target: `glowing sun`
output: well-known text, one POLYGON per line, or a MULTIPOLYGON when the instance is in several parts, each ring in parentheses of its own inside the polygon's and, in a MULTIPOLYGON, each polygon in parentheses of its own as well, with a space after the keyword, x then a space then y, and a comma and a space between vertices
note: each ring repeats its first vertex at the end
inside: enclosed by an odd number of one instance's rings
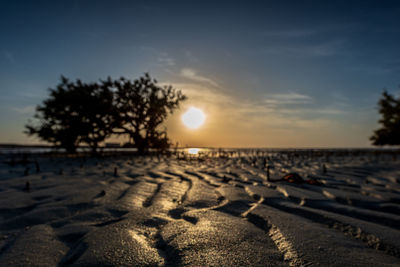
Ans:
POLYGON ((200 127, 204 122, 206 117, 203 111, 199 109, 194 107, 190 107, 182 116, 182 121, 184 124, 186 126, 191 129, 196 129, 200 127))

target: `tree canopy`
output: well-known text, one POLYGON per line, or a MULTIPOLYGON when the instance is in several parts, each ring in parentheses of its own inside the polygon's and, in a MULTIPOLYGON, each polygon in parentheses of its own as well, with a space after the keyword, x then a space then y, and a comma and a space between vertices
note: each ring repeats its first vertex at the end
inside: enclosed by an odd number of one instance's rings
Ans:
POLYGON ((54 89, 49 89, 50 97, 37 107, 35 115, 36 123, 31 121, 27 124, 25 133, 38 136, 42 140, 50 142, 72 153, 76 151, 76 147, 81 143, 89 145, 95 152, 101 142, 113 134, 120 135, 128 135, 132 146, 136 147, 140 153, 146 153, 150 148, 165 149, 170 145, 165 128, 159 129, 162 123, 173 110, 179 107, 179 103, 187 98, 181 92, 169 86, 160 87, 150 75, 146 74, 133 82, 122 77, 114 81, 110 78, 98 83, 84 83, 79 80, 71 82, 63 76, 58 86, 54 89))
POLYGON ((382 92, 382 98, 378 101, 379 113, 381 114, 381 118, 378 122, 381 124, 381 128, 375 130, 373 135, 370 139, 372 140, 374 145, 382 146, 385 145, 400 145, 400 98, 397 99, 386 91, 382 92))
POLYGON ((146 74, 133 82, 122 78, 112 83, 116 90, 116 107, 118 111, 119 127, 117 127, 115 133, 120 134, 127 134, 140 153, 145 152, 150 148, 154 148, 163 149, 169 147, 166 129, 160 129, 161 124, 174 109, 178 108, 180 102, 187 98, 179 91, 177 91, 170 86, 159 87, 156 80, 151 78, 148 74, 146 74))

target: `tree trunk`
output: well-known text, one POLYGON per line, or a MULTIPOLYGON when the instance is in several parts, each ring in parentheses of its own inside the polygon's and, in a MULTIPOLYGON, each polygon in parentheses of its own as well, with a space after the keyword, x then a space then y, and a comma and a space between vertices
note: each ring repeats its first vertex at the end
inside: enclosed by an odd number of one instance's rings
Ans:
POLYGON ((97 142, 93 142, 91 145, 92 153, 92 155, 97 155, 97 150, 98 146, 97 142))
POLYGON ((135 134, 131 136, 134 141, 135 147, 137 148, 138 152, 138 154, 142 155, 147 154, 148 150, 148 146, 145 138, 144 138, 139 134, 135 134))

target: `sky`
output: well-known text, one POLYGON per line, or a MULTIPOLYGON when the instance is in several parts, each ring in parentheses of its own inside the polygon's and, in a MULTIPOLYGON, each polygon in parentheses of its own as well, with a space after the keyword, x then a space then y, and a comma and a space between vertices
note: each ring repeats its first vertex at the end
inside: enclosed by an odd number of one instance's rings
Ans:
POLYGON ((162 84, 171 85, 189 97, 165 123, 171 140, 185 146, 240 147, 369 147, 369 138, 378 126, 377 102, 384 88, 394 95, 400 94, 400 1, 130 1, 14 1, 0 0, 0 143, 33 144, 41 141, 23 134, 24 126, 33 115, 36 107, 48 96, 48 88, 55 88, 62 74, 71 79, 79 78, 87 82, 97 81, 108 76, 135 79, 148 72, 162 84), (202 109, 207 116, 203 126, 196 130, 185 127, 181 120, 182 114, 191 106, 202 109))

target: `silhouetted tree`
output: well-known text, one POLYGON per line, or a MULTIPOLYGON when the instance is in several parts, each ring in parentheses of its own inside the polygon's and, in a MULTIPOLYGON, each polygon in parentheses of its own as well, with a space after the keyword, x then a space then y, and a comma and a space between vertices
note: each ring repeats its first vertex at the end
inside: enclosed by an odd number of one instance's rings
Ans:
POLYGON ((156 80, 151 78, 147 72, 144 76, 132 81, 121 78, 113 82, 110 78, 102 84, 114 87, 116 96, 116 108, 119 114, 118 117, 119 125, 114 132, 118 134, 127 134, 133 144, 138 150, 139 153, 145 153, 151 148, 164 149, 170 146, 166 131, 166 129, 160 129, 160 126, 164 121, 175 109, 179 107, 180 102, 186 99, 180 90, 176 90, 170 86, 166 86, 162 87, 158 85, 156 80))
POLYGON ((54 89, 49 89, 51 95, 43 103, 36 108, 36 112, 34 116, 40 122, 34 125, 31 121, 27 124, 25 133, 29 135, 36 135, 41 139, 53 143, 59 147, 65 148, 67 152, 72 153, 76 152, 76 147, 82 142, 88 144, 95 153, 98 144, 111 134, 116 122, 116 113, 113 104, 114 97, 113 93, 108 87, 94 83, 85 84, 78 80, 75 82, 69 82, 67 78, 61 76, 61 83, 54 89))
POLYGON ((384 91, 381 98, 378 103, 379 108, 379 112, 382 117, 378 122, 383 126, 379 129, 375 130, 373 135, 370 139, 372 140, 374 145, 380 145, 378 146, 387 145, 400 145, 400 98, 397 99, 391 95, 386 91, 384 91))

